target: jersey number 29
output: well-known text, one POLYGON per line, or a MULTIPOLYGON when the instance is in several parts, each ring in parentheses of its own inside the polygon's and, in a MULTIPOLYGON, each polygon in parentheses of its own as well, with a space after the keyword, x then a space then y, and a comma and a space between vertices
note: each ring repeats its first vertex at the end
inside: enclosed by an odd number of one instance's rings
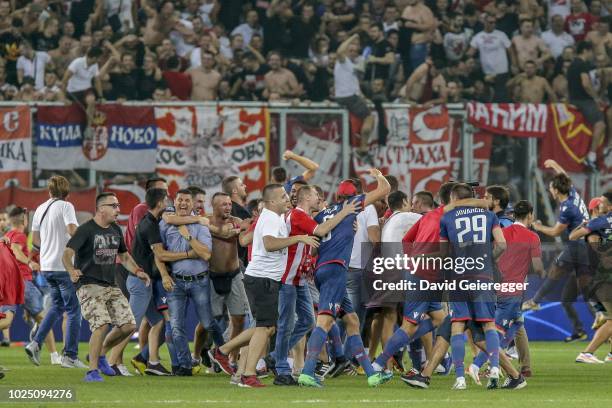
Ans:
POLYGON ((486 243, 486 215, 475 215, 471 217, 462 217, 455 219, 455 227, 457 231, 457 240, 461 243, 463 242, 486 243), (471 234, 471 240, 468 236, 466 241, 466 235, 471 234))

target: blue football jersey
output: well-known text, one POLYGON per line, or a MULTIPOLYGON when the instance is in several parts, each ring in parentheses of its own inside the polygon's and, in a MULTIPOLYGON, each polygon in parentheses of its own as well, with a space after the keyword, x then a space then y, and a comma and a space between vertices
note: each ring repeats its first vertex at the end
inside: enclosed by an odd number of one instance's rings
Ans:
POLYGON ((440 222, 440 239, 451 242, 451 255, 455 260, 454 272, 460 275, 467 273, 491 277, 494 271, 492 253, 493 229, 500 227, 498 217, 492 212, 481 208, 469 207, 457 207, 444 215, 440 222), (458 258, 463 258, 462 262, 471 259, 477 264, 471 267, 466 264, 464 268, 458 269, 458 258))
POLYGON ((588 212, 584 203, 574 188, 572 187, 570 194, 566 200, 560 203, 558 219, 557 220, 559 223, 567 225, 566 231, 564 231, 562 238, 567 239, 569 235, 569 233, 589 219, 588 212))
POLYGON ((591 232, 600 236, 602 244, 608 244, 612 243, 612 212, 608 212, 610 213, 595 218, 588 222, 586 228, 590 230, 591 232))
MULTIPOLYGON (((320 241, 320 245, 318 249, 317 267, 326 263, 340 263, 348 267, 352 250, 355 232, 353 226, 357 214, 353 214, 346 217, 320 241)), ((315 221, 320 224, 333 217, 343 209, 343 203, 335 203, 322 211, 315 217, 315 221)), ((349 199, 350 202, 364 201, 366 196, 362 194, 349 199)))
POLYGON ((578 192, 577 191, 574 186, 572 186, 569 193, 569 198, 573 200, 573 204, 579 208, 579 210, 583 217, 584 221, 588 221, 590 219, 590 215, 588 211, 588 209, 585 203, 578 192))

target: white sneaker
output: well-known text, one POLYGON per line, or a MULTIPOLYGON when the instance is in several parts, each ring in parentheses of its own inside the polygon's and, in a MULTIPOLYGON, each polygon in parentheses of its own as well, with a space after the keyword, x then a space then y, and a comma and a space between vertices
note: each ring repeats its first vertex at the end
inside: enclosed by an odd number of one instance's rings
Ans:
POLYGON ((518 352, 515 346, 511 347, 506 350, 506 355, 512 359, 518 359, 518 352))
POLYGON ((124 364, 120 364, 116 366, 122 376, 131 377, 129 376, 134 376, 134 374, 132 374, 124 364))
POLYGON ((482 385, 479 377, 479 373, 480 369, 477 365, 473 364, 471 364, 468 369, 468 375, 473 379, 474 383, 480 386, 482 385))
POLYGON ((581 352, 577 357, 575 361, 578 363, 597 364, 603 364, 604 362, 591 353, 587 353, 581 352))
POLYGON ((28 357, 33 364, 37 366, 40 366, 40 348, 38 344, 34 341, 32 341, 25 346, 25 351, 28 357))
POLYGON ((612 363, 612 353, 608 353, 605 359, 605 362, 608 363, 612 363))
POLYGON ((63 356, 61 364, 62 369, 63 368, 74 368, 87 369, 90 367, 89 366, 85 364, 77 358, 73 359, 67 356, 63 356))
POLYGON ((457 377, 455 382, 452 388, 454 390, 466 390, 467 388, 466 382, 464 377, 457 377))
POLYGON ((498 367, 491 367, 490 370, 489 374, 489 378, 498 379, 499 379, 500 375, 500 372, 498 367))
POLYGON ((54 352, 50 354, 51 364, 52 365, 61 365, 62 363, 62 356, 60 356, 58 352, 54 352))

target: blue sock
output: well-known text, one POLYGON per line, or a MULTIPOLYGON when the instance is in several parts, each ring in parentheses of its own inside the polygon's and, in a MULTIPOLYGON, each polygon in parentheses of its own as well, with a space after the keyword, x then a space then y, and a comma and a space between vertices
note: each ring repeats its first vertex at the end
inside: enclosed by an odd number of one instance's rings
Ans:
POLYGON ((387 342, 382 353, 376 358, 375 362, 381 367, 385 368, 389 359, 400 349, 404 346, 408 345, 410 341, 410 337, 405 331, 400 328, 396 330, 392 336, 387 342))
POLYGON ((314 377, 314 373, 319 356, 327 338, 327 333, 322 328, 317 326, 312 332, 307 345, 307 352, 304 367, 301 373, 314 377))
POLYGON ((500 342, 499 335, 497 330, 487 330, 485 332, 486 350, 489 355, 490 365, 493 367, 499 367, 499 350, 500 342))
POLYGON ((212 335, 213 340, 217 347, 221 347, 225 342, 224 338, 223 337, 223 331, 220 326, 216 320, 212 320, 211 324, 208 330, 212 335))
POLYGON ((347 338, 347 342, 346 347, 350 351, 351 357, 355 357, 363 369, 365 373, 368 377, 376 373, 375 372, 369 359, 368 355, 365 351, 361 337, 358 335, 354 335, 347 338))
POLYGON ((432 322, 431 319, 426 319, 421 321, 420 321, 416 331, 412 337, 413 341, 419 339, 426 334, 434 330, 434 327, 432 322))
POLYGON ((480 368, 488 360, 488 356, 486 352, 480 351, 473 361, 473 364, 479 367, 480 368))
POLYGON ((456 377, 464 377, 465 342, 464 334, 462 332, 461 334, 451 335, 451 349, 452 359, 455 366, 456 377))
POLYGON ((172 336, 172 328, 170 322, 166 320, 165 325, 165 340, 171 360, 171 366, 176 367, 180 366, 172 336))
POLYGON ((421 339, 417 339, 410 343, 409 356, 411 360, 413 367, 421 372, 422 360, 422 349, 423 345, 421 339))
POLYGON ((514 338, 517 332, 523 324, 522 322, 514 322, 507 331, 500 344, 500 348, 504 349, 507 348, 514 338))
POLYGON ((149 358, 149 348, 148 344, 145 344, 144 348, 141 350, 140 355, 144 360, 148 362, 149 358))
POLYGON ((330 355, 337 359, 344 356, 343 344, 341 338, 340 330, 337 324, 333 324, 328 335, 329 335, 330 345, 331 345, 330 350, 330 355))

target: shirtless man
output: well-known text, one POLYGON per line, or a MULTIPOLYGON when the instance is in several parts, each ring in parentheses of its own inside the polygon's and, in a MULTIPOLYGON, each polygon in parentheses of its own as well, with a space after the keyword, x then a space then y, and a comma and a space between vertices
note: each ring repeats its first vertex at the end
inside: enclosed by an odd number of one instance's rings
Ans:
POLYGON ((222 78, 220 73, 214 69, 215 62, 214 57, 212 54, 205 52, 202 55, 202 65, 203 66, 191 69, 188 72, 191 77, 193 86, 192 85, 191 99, 197 101, 209 101, 216 100, 219 84, 222 78))
POLYGON ((425 5, 423 0, 410 0, 407 5, 402 14, 402 19, 405 20, 404 25, 407 29, 414 30, 411 37, 410 60, 411 71, 404 73, 407 78, 415 69, 425 62, 429 49, 429 45, 432 40, 434 31, 437 27, 437 22, 431 10, 425 5))
POLYGON ((598 21, 595 25, 595 30, 591 31, 587 34, 586 40, 591 42, 593 46, 595 57, 602 56, 608 57, 608 52, 612 50, 612 33, 610 33, 610 27, 611 17, 607 16, 598 21))
POLYGON ((509 89, 514 90, 515 99, 517 102, 538 104, 544 102, 544 97, 548 96, 548 102, 556 102, 557 100, 556 96, 552 88, 546 79, 540 76, 536 75, 537 67, 534 61, 529 60, 524 63, 524 72, 512 78, 507 84, 509 89))
POLYGON ((525 19, 520 23, 520 34, 513 37, 512 41, 513 49, 516 56, 515 60, 518 61, 520 70, 524 70, 526 61, 531 60, 535 62, 538 66, 542 66, 543 62, 551 57, 550 51, 543 40, 534 34, 534 28, 533 21, 525 19))
POLYGON ((399 93, 411 102, 415 102, 427 106, 446 103, 447 97, 447 91, 446 82, 441 72, 441 66, 438 60, 434 62, 428 60, 416 69, 408 79, 404 88, 399 93))
POLYGON ((68 66, 77 56, 72 48, 73 44, 71 37, 64 36, 60 38, 60 39, 58 48, 50 51, 49 54, 52 60, 53 64, 56 68, 56 72, 59 78, 63 77, 65 71, 68 66))
POLYGON ((272 51, 268 57, 268 64, 271 70, 264 76, 265 85, 264 96, 270 100, 287 99, 297 97, 303 92, 303 90, 293 73, 287 69, 282 67, 281 62, 281 55, 277 52, 272 51))
POLYGON ((144 32, 143 39, 145 45, 149 47, 159 46, 164 38, 168 38, 171 31, 175 29, 179 21, 175 13, 174 5, 172 1, 167 0, 162 3, 159 12, 155 9, 148 5, 146 1, 142 3, 142 7, 148 18, 144 32))

